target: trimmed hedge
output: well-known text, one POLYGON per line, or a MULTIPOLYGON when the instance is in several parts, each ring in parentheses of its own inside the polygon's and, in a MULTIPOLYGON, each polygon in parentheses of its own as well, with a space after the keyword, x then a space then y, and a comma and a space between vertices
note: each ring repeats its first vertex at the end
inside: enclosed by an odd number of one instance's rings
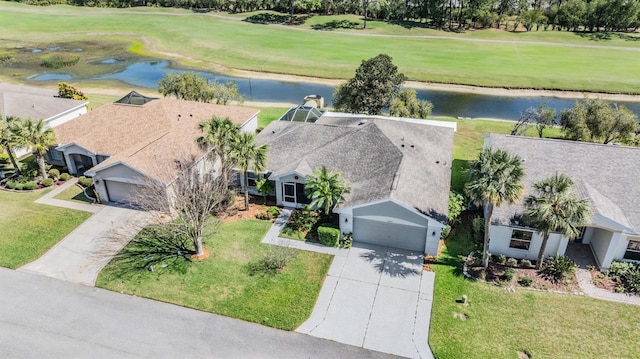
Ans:
POLYGON ((334 247, 337 247, 339 242, 340 236, 340 230, 336 228, 325 226, 319 226, 317 231, 319 240, 321 244, 334 247))
POLYGON ((94 179, 83 176, 82 176, 78 179, 78 183, 85 188, 90 186, 93 184, 93 180, 94 179))
POLYGON ((61 181, 65 181, 69 179, 71 177, 70 174, 66 173, 62 173, 59 177, 59 178, 61 181))
POLYGON ((29 181, 24 184, 24 189, 27 190, 33 190, 37 188, 37 183, 34 181, 29 181))
POLYGON ((56 179, 60 177, 60 173, 58 169, 52 168, 54 169, 50 169, 48 172, 49 177, 56 179))
POLYGON ((51 178, 47 178, 41 181, 41 185, 45 187, 49 187, 53 185, 53 179, 51 178))

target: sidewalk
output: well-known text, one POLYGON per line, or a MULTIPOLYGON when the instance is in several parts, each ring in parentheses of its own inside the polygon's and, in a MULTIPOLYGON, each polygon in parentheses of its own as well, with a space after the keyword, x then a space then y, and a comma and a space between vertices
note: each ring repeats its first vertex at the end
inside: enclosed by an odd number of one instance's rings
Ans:
POLYGON ((579 268, 576 274, 580 287, 586 296, 598 299, 615 302, 633 305, 640 305, 640 296, 612 292, 608 290, 596 287, 592 281, 591 273, 587 269, 579 268))
POLYGON ((57 199, 53 198, 68 188, 75 185, 78 182, 76 177, 70 179, 63 184, 57 187, 48 193, 41 197, 36 200, 35 203, 44 204, 89 212, 96 213, 101 210, 105 206, 97 204, 87 204, 57 199))

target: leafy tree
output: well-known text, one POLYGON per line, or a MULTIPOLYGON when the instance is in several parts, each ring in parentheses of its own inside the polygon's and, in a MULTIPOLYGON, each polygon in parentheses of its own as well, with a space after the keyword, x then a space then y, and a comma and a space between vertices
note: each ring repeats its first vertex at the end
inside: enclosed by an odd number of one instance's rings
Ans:
POLYGON ((78 100, 87 100, 88 98, 84 93, 75 87, 64 82, 60 82, 58 85, 58 93, 59 97, 78 100))
POLYGON ((172 95, 179 99, 203 102, 210 102, 213 98, 213 94, 205 78, 194 73, 190 72, 185 72, 181 74, 177 73, 168 73, 158 82, 158 90, 164 97, 172 95))
POLYGON ((541 270, 543 263, 544 257, 550 233, 557 232, 572 239, 576 238, 580 232, 579 227, 587 223, 589 219, 590 209, 589 200, 578 200, 572 191, 573 181, 566 175, 557 173, 553 176, 534 184, 535 195, 528 196, 525 200, 525 220, 543 236, 543 241, 538 256, 536 268, 541 270))
POLYGON ((483 267, 488 267, 488 252, 490 237, 490 228, 494 207, 498 207, 506 203, 513 204, 521 199, 524 191, 522 180, 524 176, 524 170, 521 157, 513 155, 502 149, 485 148, 480 154, 478 160, 472 161, 467 171, 468 181, 465 186, 465 191, 475 205, 483 205, 485 224, 483 254, 483 267))
POLYGON ((40 173, 43 179, 47 179, 47 171, 45 165, 44 154, 48 151, 50 147, 56 144, 54 132, 51 128, 47 128, 43 120, 38 120, 36 121, 29 119, 11 123, 11 129, 14 133, 17 144, 31 148, 38 164, 40 169, 40 173))
POLYGON ((11 116, 7 117, 3 116, 0 116, 0 146, 2 146, 8 155, 13 167, 16 174, 21 174, 20 169, 14 156, 12 147, 18 145, 18 141, 12 128, 12 124, 20 119, 11 116))
MULTIPOLYGON (((213 154, 219 157, 222 168, 230 168, 233 164, 229 159, 233 141, 239 136, 240 132, 239 126, 235 125, 227 118, 222 118, 214 115, 210 120, 199 122, 199 129, 202 131, 203 135, 197 138, 196 141, 200 147, 206 150, 211 149, 213 154)), ((227 171, 222 171, 223 176, 227 176, 227 171)), ((228 178, 224 178, 224 182, 228 183, 228 178)))
POLYGON ((270 180, 266 178, 263 178, 256 181, 256 188, 258 191, 263 197, 264 202, 266 205, 266 197, 272 193, 275 188, 275 182, 270 180))
POLYGON ((615 141, 630 142, 633 136, 638 130, 638 117, 624 106, 611 103, 601 99, 586 99, 577 102, 571 110, 562 110, 560 118, 560 123, 567 139, 594 142, 598 142, 606 144, 615 141))
POLYGON ((232 163, 242 171, 244 179, 242 184, 245 200, 245 210, 248 210, 249 206, 248 183, 248 170, 251 166, 256 174, 265 170, 267 152, 268 148, 267 145, 256 146, 255 141, 255 135, 250 133, 241 133, 235 137, 231 144, 230 157, 232 159, 232 163))
POLYGON ((511 135, 516 135, 520 136, 525 134, 532 124, 535 124, 537 132, 541 139, 543 136, 544 129, 555 124, 556 118, 556 114, 554 109, 547 106, 546 103, 543 103, 537 108, 530 107, 521 113, 519 120, 517 121, 512 130, 511 135))
POLYGON ((398 72, 397 66, 392 63, 392 58, 385 54, 381 54, 368 60, 363 60, 361 64, 356 71, 355 76, 336 88, 333 101, 334 107, 339 110, 355 113, 364 113, 374 115, 380 114, 382 109, 390 106, 391 102, 398 94, 401 86, 407 78, 404 75, 398 72))
POLYGON ((402 117, 406 117, 426 119, 430 116, 433 106, 431 102, 417 99, 417 93, 415 89, 403 89, 399 94, 391 103, 389 110, 391 116, 402 117))
POLYGON ((329 215, 330 211, 336 204, 344 199, 344 194, 350 193, 350 187, 341 179, 339 174, 328 170, 324 165, 322 168, 315 170, 312 176, 307 176, 305 182, 305 193, 311 200, 310 207, 315 208, 319 208, 323 210, 325 215, 329 215))
POLYGON ((240 92, 237 83, 230 81, 223 83, 219 83, 214 81, 208 85, 211 89, 212 95, 215 99, 217 104, 227 105, 230 101, 236 101, 241 104, 244 100, 244 96, 240 92))

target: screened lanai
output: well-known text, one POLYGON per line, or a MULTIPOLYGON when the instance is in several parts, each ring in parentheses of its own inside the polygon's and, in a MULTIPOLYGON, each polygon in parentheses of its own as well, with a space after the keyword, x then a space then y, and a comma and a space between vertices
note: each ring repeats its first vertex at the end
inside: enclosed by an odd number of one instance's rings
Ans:
POLYGON ((305 105, 299 105, 301 106, 294 107, 287 111, 279 120, 283 121, 306 122, 315 123, 318 118, 322 116, 323 113, 317 108, 311 106, 305 105))

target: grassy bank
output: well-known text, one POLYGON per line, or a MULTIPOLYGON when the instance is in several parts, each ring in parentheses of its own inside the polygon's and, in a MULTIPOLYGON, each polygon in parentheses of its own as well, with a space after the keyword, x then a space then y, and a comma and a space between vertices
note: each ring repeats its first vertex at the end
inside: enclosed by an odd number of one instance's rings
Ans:
MULTIPOLYGON (((349 78, 362 60, 383 53, 389 54, 404 73, 414 80, 505 87, 637 92, 637 78, 634 74, 640 73, 640 64, 636 60, 639 42, 624 42, 625 46, 582 47, 594 43, 574 35, 541 32, 519 36, 517 42, 471 41, 466 40, 491 40, 503 36, 510 38, 514 35, 485 35, 491 31, 457 35, 448 33, 444 36, 434 38, 361 36, 362 31, 353 34, 330 31, 293 31, 286 27, 260 25, 184 11, 157 9, 153 12, 124 9, 79 8, 66 6, 40 7, 0 3, 0 20, 3 24, 3 38, 19 44, 43 39, 53 44, 70 39, 100 40, 106 37, 127 37, 138 40, 144 39, 146 46, 139 51, 156 53, 163 57, 174 57, 192 65, 213 69, 218 64, 232 68, 330 78, 349 78), (573 46, 562 46, 569 41, 573 46)), ((394 33, 393 29, 381 30, 385 33, 394 33)))

